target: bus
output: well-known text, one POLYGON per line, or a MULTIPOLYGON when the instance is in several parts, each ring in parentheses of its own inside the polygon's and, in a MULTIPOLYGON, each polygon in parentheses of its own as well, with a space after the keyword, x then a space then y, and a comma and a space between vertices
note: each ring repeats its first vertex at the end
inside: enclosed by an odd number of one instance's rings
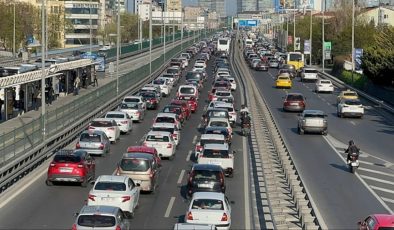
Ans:
POLYGON ((296 70, 299 71, 301 71, 301 67, 302 69, 304 66, 304 54, 303 54, 300 52, 288 52, 287 57, 287 64, 294 65, 296 70))
POLYGON ((229 54, 230 50, 230 42, 231 42, 230 38, 219 38, 217 42, 217 51, 222 51, 227 53, 227 55, 229 54))

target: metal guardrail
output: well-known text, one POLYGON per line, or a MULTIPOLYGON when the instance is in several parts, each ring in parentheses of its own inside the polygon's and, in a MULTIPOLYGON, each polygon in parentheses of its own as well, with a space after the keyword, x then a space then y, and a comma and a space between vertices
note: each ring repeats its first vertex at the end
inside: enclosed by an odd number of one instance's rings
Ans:
POLYGON ((377 105, 382 108, 383 108, 389 112, 394 114, 394 108, 391 106, 387 104, 382 100, 380 100, 360 90, 349 85, 335 77, 325 72, 319 71, 320 76, 322 76, 329 79, 330 80, 335 84, 338 86, 347 88, 358 93, 359 95, 377 105))
MULTIPOLYGON (((149 63, 124 75, 119 78, 119 90, 120 94, 116 96, 116 81, 113 81, 82 97, 80 97, 66 105, 51 112, 47 112, 45 116, 46 120, 46 136, 42 136, 42 119, 41 117, 28 123, 23 127, 14 130, 8 133, 3 133, 0 139, 0 178, 0 194, 15 182, 34 169, 38 165, 52 155, 55 150, 64 146, 71 142, 87 125, 89 121, 101 115, 105 112, 117 106, 123 97, 131 91, 138 88, 147 82, 151 81, 155 74, 149 74, 149 63), (6 143, 6 140, 11 141, 11 143, 6 143)), ((163 55, 152 62, 152 68, 162 70, 167 62, 181 51, 180 45, 166 51, 166 60, 163 55)), ((193 44, 193 40, 184 41, 184 48, 193 44)))

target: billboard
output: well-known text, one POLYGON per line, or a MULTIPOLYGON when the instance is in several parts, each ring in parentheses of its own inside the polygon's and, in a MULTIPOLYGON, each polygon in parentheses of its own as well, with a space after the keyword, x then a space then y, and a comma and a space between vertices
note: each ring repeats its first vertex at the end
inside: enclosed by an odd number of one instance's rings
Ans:
POLYGON ((355 48, 354 52, 355 62, 355 70, 357 71, 361 70, 362 60, 363 53, 363 49, 361 48, 355 48))
POLYGON ((274 0, 274 2, 275 12, 279 12, 279 13, 283 12, 287 10, 289 11, 293 11, 295 9, 294 8, 299 11, 301 10, 310 9, 320 10, 320 8, 321 2, 320 4, 318 3, 322 1, 320 0, 274 0), (295 8, 294 6, 295 3, 295 8))
POLYGON ((311 54, 311 44, 310 40, 304 40, 304 54, 311 54))
POLYGON ((258 24, 258 20, 240 20, 238 22, 240 27, 241 26, 258 26, 259 22, 258 24))

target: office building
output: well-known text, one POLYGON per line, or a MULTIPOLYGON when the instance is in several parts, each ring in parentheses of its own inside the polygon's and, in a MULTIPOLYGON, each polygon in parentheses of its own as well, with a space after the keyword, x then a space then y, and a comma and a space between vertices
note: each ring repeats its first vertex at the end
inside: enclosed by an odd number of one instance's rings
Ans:
POLYGON ((165 11, 170 12, 181 12, 182 10, 182 0, 166 0, 165 11))
POLYGON ((258 0, 237 0, 237 11, 238 13, 246 11, 256 11, 258 8, 258 0))
MULTIPOLYGON (((148 21, 150 17, 149 18, 150 12, 150 1, 145 1, 137 5, 138 11, 137 9, 138 14, 142 21, 148 21)), ((158 2, 152 2, 152 15, 154 14, 153 12, 158 12, 162 11, 162 8, 156 3, 158 2)))
POLYGON ((210 12, 216 12, 218 17, 226 17, 227 15, 225 4, 225 0, 199 0, 198 2, 198 6, 204 9, 205 11, 210 12))
POLYGON ((272 11, 274 8, 274 1, 276 0, 257 0, 257 5, 256 9, 259 11, 272 11))

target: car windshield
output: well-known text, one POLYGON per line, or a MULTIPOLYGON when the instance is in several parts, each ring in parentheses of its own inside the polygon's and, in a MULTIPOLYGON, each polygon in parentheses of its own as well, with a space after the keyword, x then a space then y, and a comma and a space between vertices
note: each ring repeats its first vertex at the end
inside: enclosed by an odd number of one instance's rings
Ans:
POLYGON ((216 92, 216 95, 219 96, 231 96, 231 93, 229 92, 216 92))
POLYGON ((112 127, 112 122, 110 121, 92 121, 90 125, 90 126, 97 127, 112 127))
POLYGON ((226 127, 228 126, 227 122, 219 121, 211 121, 209 126, 222 127, 226 127))
POLYGON ((195 199, 194 201, 193 199, 192 209, 201 209, 218 210, 224 210, 223 201, 214 199, 195 199))
POLYGON ((122 104, 121 104, 120 108, 123 109, 138 109, 138 104, 136 103, 124 103, 122 104))
POLYGON ((291 100, 294 101, 292 100, 296 101, 300 101, 301 100, 302 101, 303 100, 303 96, 301 95, 287 95, 287 100, 291 100))
POLYGON ((150 166, 149 163, 149 161, 145 159, 139 159, 135 158, 133 159, 122 159, 119 165, 122 170, 127 171, 135 171, 144 172, 148 170, 150 166))
POLYGON ((324 118, 324 115, 323 114, 319 114, 305 113, 304 116, 306 118, 324 118))
POLYGON ((104 117, 109 118, 125 118, 126 115, 125 114, 117 113, 109 113, 104 117))
POLYGON ((175 119, 172 117, 157 117, 155 121, 157 123, 175 123, 175 119))
POLYGON ((116 220, 114 216, 98 215, 80 215, 77 222, 79 226, 96 228, 99 227, 114 227, 116 223, 116 220))
POLYGON ((204 149, 203 154, 204 157, 211 158, 228 158, 229 154, 228 150, 224 150, 208 149, 204 149))
POLYGON ((160 131, 169 132, 173 134, 175 130, 174 128, 164 127, 152 127, 152 129, 150 130, 155 131, 160 131))
POLYGON ((81 161, 81 160, 80 156, 72 155, 55 155, 54 160, 54 162, 59 163, 77 163, 81 161))
POLYGON ((148 135, 146 139, 146 141, 161 142, 169 142, 169 138, 168 136, 156 135, 148 135))
POLYGON ((226 82, 216 82, 213 87, 215 88, 219 88, 220 87, 224 88, 228 87, 228 83, 226 82))
POLYGON ((201 140, 200 141, 200 145, 203 146, 206 144, 223 144, 225 143, 224 140, 208 139, 203 139, 201 140))
POLYGON ((195 93, 195 89, 191 87, 184 87, 180 88, 180 93, 183 94, 193 94, 195 93))
POLYGON ((136 103, 140 102, 140 99, 136 98, 126 98, 122 101, 130 103, 131 102, 138 102, 136 103))
POLYGON ((94 134, 94 133, 92 134, 85 133, 81 134, 80 138, 80 142, 101 142, 101 138, 99 134, 94 134))
POLYGON ((215 181, 220 180, 220 171, 202 170, 193 170, 193 179, 196 180, 204 180, 202 181, 208 180, 215 181))
POLYGON ((126 185, 122 182, 112 182, 100 181, 99 183, 98 181, 94 188, 96 190, 103 190, 120 191, 126 191, 126 185))
POLYGON ((331 81, 327 80, 321 80, 320 83, 323 84, 331 84, 331 81))

